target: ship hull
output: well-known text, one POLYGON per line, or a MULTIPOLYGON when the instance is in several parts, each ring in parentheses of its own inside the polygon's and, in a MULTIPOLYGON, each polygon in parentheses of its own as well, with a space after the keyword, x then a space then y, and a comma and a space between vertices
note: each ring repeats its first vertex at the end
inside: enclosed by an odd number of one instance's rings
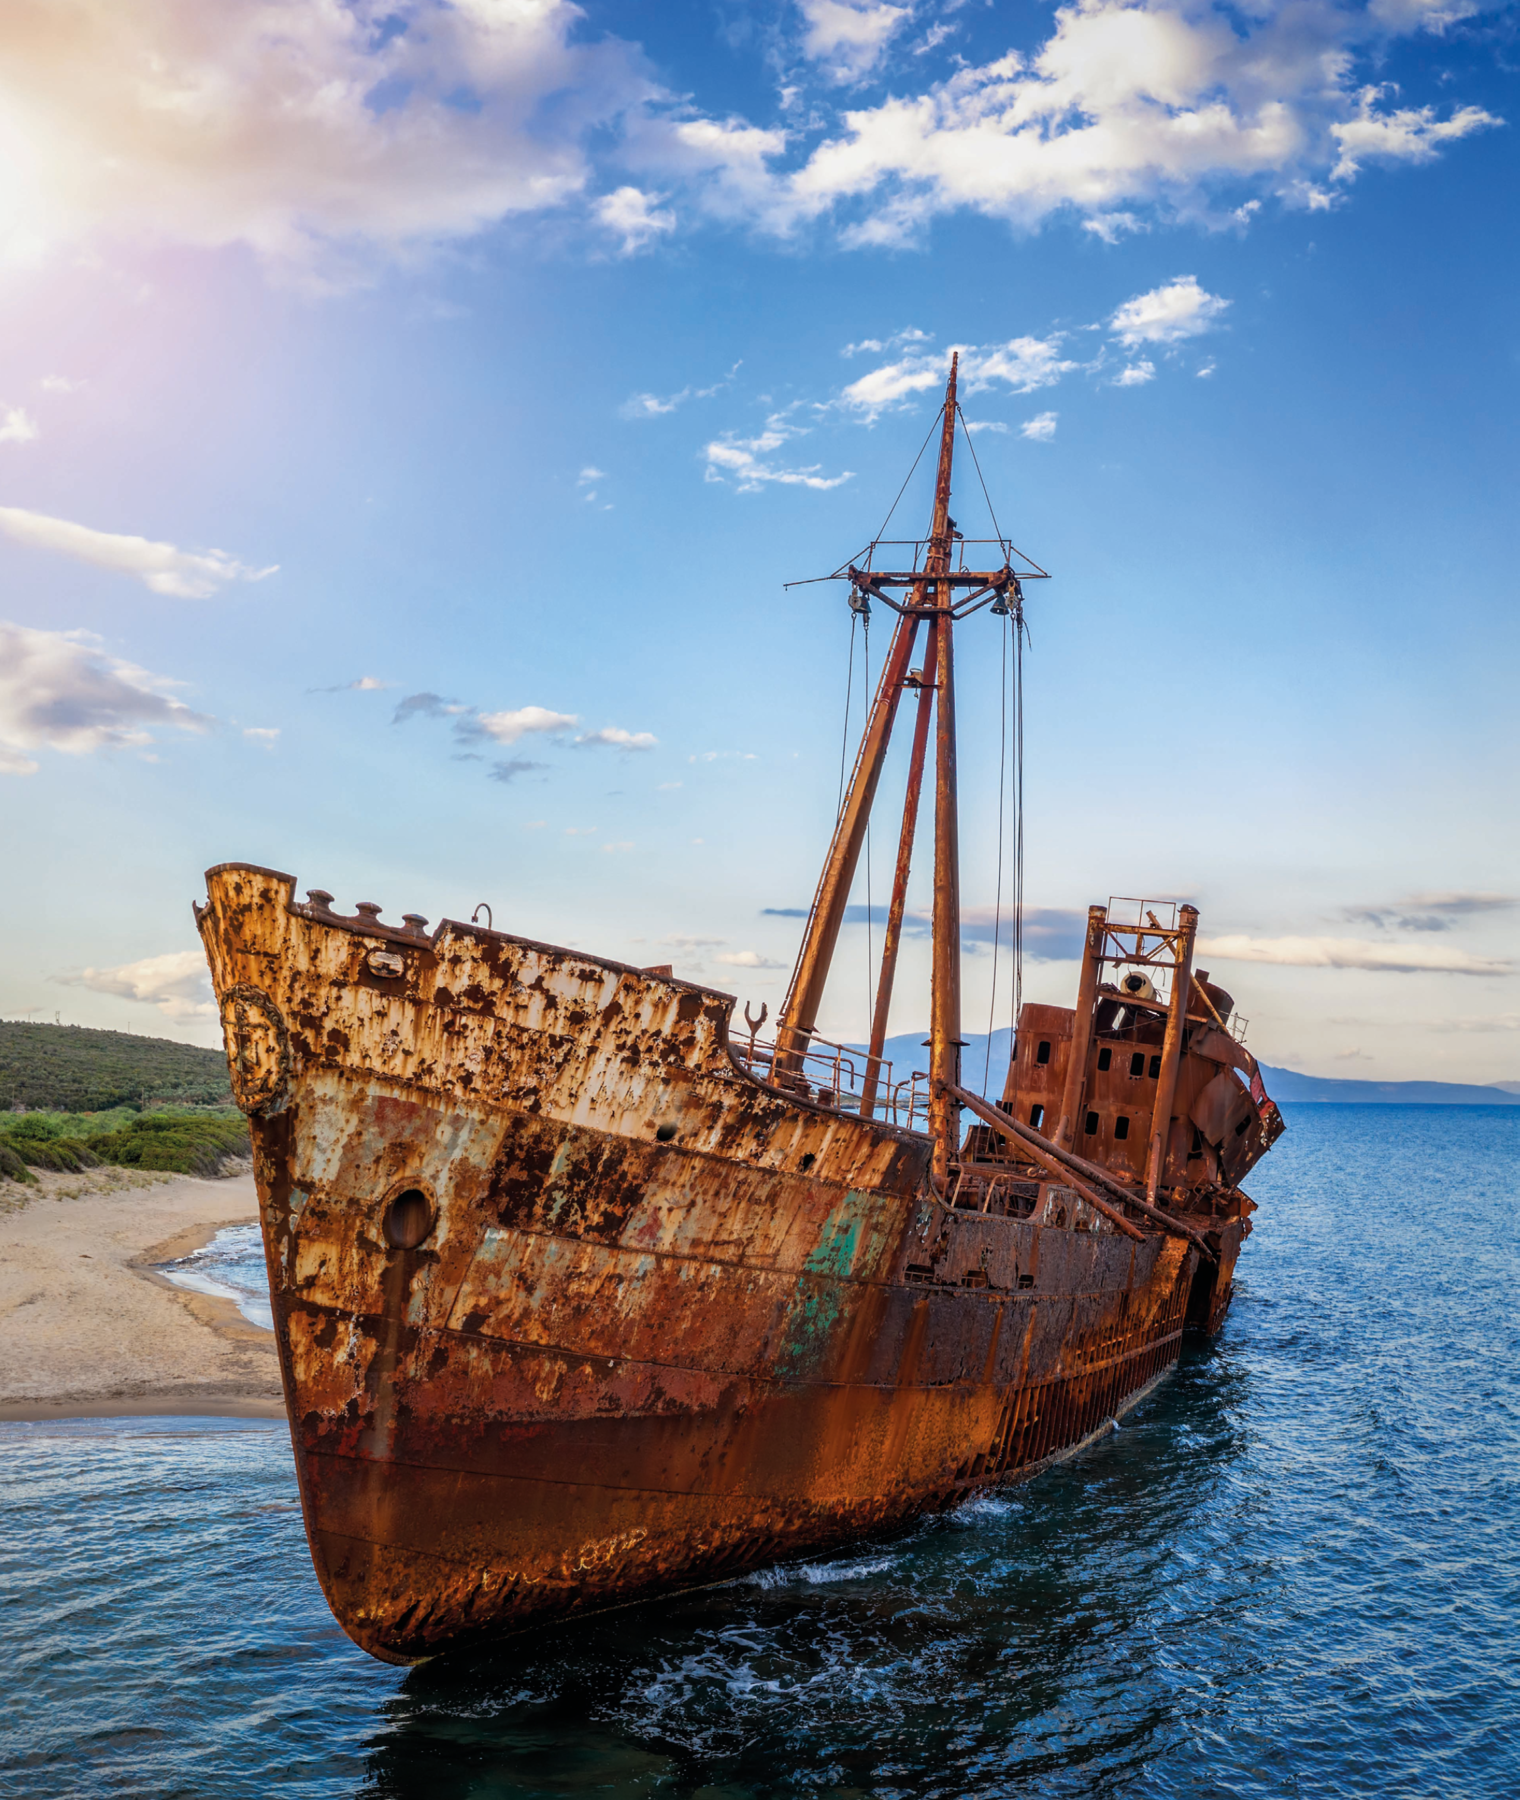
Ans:
POLYGON ((682 982, 467 926, 405 934, 294 902, 290 876, 231 865, 211 872, 201 923, 228 1038, 235 1093, 250 1115, 274 1318, 309 1541, 324 1592, 344 1629, 376 1657, 405 1662, 484 1637, 701 1583, 894 1526, 1031 1471, 1103 1426, 1177 1358, 1185 1325, 1218 1326, 1245 1222, 1220 1226, 1218 1271, 1176 1235, 1131 1240, 1070 1194, 1049 1194, 1030 1218, 947 1208, 926 1184, 927 1139, 817 1105, 754 1080, 728 1053, 729 998, 682 982), (415 1244, 394 1226, 410 1204, 427 1225, 415 1244))

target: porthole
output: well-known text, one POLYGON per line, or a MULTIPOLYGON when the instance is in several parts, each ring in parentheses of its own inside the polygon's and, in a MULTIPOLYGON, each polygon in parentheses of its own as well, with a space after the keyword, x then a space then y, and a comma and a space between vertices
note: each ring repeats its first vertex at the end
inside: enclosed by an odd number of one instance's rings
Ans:
POLYGON ((1087 1111, 1084 1122, 1084 1133, 1088 1135, 1094 1134, 1098 1131, 1100 1120, 1097 1111, 1087 1111))
POLYGON ((396 1195, 387 1206, 383 1223, 383 1230, 386 1241, 392 1248, 408 1250, 417 1248, 429 1234, 433 1225, 433 1209, 427 1195, 421 1189, 409 1188, 396 1195))
POLYGON ((673 1140, 677 1134, 677 1127, 673 1124, 661 1124, 656 1131, 656 1140, 661 1143, 667 1143, 673 1140))
POLYGON ((1097 1058, 1097 1067, 1100 1072, 1106 1072, 1110 1069, 1112 1061, 1112 1050, 1108 1047, 1104 1047, 1099 1050, 1097 1058))
POLYGON ((1038 1129, 1042 1123, 1045 1109, 1042 1104, 1035 1104, 1031 1109, 1029 1123, 1032 1128, 1038 1129))
POLYGON ((1145 1057, 1143 1052, 1134 1052, 1130 1060, 1130 1076, 1134 1079, 1143 1075, 1145 1066, 1145 1057))
POLYGON ((1037 1065, 1047 1065, 1051 1058, 1051 1043, 1047 1040, 1040 1040, 1037 1046, 1036 1059, 1037 1065))
POLYGON ((1149 1069, 1149 1077, 1152 1079, 1158 1079, 1161 1071, 1161 1059, 1160 1055, 1155 1055, 1150 1058, 1149 1069))
POLYGON ((1128 1116, 1120 1115, 1115 1119, 1114 1136, 1116 1141, 1124 1141, 1128 1138, 1130 1121, 1128 1116))

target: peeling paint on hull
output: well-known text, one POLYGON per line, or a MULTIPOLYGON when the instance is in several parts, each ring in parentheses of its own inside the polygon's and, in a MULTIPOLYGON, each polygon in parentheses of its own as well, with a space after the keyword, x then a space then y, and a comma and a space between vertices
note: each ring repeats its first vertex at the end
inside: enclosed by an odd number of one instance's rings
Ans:
POLYGON ((652 973, 452 922, 428 936, 293 900, 293 877, 240 864, 212 869, 200 921, 227 1036, 234 1091, 250 1117, 275 1324, 309 1541, 324 1590, 343 1628, 372 1655, 401 1662, 542 1621, 699 1584, 896 1525, 1038 1466, 1098 1428, 1177 1358, 1185 1320, 1218 1326, 1246 1222, 1222 1224, 1218 1273, 1177 1236, 1126 1237, 1078 1207, 1068 1225, 946 1208, 926 1188, 927 1138, 810 1103, 755 1080, 728 1054, 730 997, 652 973))

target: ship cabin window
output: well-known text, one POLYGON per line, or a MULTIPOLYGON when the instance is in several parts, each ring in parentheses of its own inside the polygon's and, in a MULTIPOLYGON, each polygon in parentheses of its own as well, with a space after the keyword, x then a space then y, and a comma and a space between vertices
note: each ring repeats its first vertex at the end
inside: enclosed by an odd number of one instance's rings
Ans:
POLYGON ((1031 1109, 1029 1123, 1032 1128, 1038 1129, 1042 1124, 1045 1107, 1040 1104, 1035 1104, 1031 1109))
POLYGON ((1042 1040, 1038 1042, 1036 1053, 1036 1061, 1038 1065, 1048 1065, 1051 1057, 1051 1044, 1049 1040, 1042 1040))
POLYGON ((1143 1075, 1145 1064, 1145 1057, 1143 1052, 1136 1052, 1131 1055, 1129 1072, 1131 1077, 1139 1077, 1143 1075))
POLYGON ((1160 1074, 1161 1066, 1161 1059, 1160 1055, 1155 1055, 1150 1058, 1149 1071, 1149 1077, 1152 1079, 1158 1079, 1160 1074))
POLYGON ((1099 1127, 1099 1114, 1095 1111, 1087 1111, 1084 1122, 1084 1132, 1089 1135, 1096 1133, 1099 1127))
POLYGON ((1130 1121, 1127 1115, 1120 1115, 1116 1117, 1114 1128, 1114 1136, 1116 1141, 1124 1141, 1128 1138, 1130 1121))
POLYGON ((1112 1050, 1108 1047, 1104 1047, 1099 1050, 1097 1058, 1097 1067, 1100 1072, 1106 1072, 1110 1069, 1112 1061, 1112 1050))

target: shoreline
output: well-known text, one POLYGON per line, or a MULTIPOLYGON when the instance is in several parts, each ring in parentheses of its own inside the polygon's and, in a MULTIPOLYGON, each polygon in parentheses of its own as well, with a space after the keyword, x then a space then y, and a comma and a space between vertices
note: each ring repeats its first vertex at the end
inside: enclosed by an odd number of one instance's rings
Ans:
POLYGON ((210 1242, 224 1227, 258 1222, 257 1199, 250 1173, 216 1181, 187 1177, 123 1182, 118 1174, 91 1181, 77 1176, 40 1181, 34 1189, 5 1181, 0 1203, 0 1331, 8 1350, 0 1369, 0 1422, 27 1422, 58 1418, 196 1416, 249 1420, 284 1419, 285 1411, 273 1335, 245 1320, 232 1300, 197 1293, 166 1280, 153 1265, 175 1260, 210 1242))

